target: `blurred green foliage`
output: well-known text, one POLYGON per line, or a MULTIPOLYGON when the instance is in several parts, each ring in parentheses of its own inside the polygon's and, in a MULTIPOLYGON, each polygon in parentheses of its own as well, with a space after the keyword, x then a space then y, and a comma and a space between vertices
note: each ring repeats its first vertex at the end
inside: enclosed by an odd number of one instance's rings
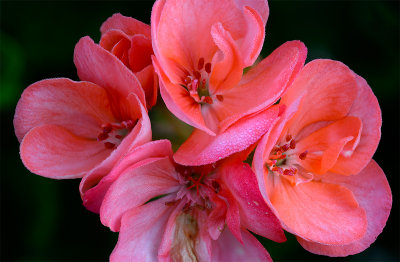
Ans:
MULTIPOLYGON (((57 181, 33 175, 23 165, 19 157, 18 142, 14 134, 12 122, 15 107, 20 95, 27 86, 44 78, 65 77, 78 80, 72 58, 75 43, 83 36, 88 35, 98 42, 100 34, 99 29, 102 22, 114 13, 118 12, 149 23, 152 1, 1 1, 0 6, 0 57, 1 163, 1 260, 14 261, 68 261, 107 260, 117 241, 117 234, 102 226, 97 215, 89 212, 82 206, 78 188, 79 180, 57 181)), ((286 1, 270 1, 270 16, 267 23, 265 43, 262 53, 264 57, 285 41, 297 39, 302 40, 309 49, 308 61, 318 58, 328 58, 341 61, 366 79, 377 96, 383 111, 382 141, 374 158, 384 170, 394 193, 393 209, 386 228, 375 243, 363 253, 336 261, 399 261, 399 204, 398 200, 399 180, 399 53, 399 3, 395 1, 286 1)), ((166 138, 171 140, 175 151, 192 129, 170 114, 159 96, 159 104, 150 112, 154 139, 166 138)), ((259 237, 275 261, 326 261, 332 259, 311 254, 301 248, 293 236, 287 233, 288 241, 280 244, 259 237)))

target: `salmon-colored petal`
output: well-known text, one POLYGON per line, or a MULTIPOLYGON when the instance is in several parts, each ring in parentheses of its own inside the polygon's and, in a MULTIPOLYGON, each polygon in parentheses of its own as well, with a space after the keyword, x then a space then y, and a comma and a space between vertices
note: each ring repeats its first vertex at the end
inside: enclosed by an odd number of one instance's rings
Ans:
POLYGON ((226 0, 217 2, 204 0, 192 1, 175 0, 162 3, 162 10, 157 20, 155 31, 153 29, 153 47, 157 50, 156 54, 159 59, 159 55, 177 62, 187 69, 196 67, 198 59, 202 57, 207 61, 210 61, 217 48, 212 39, 210 32, 213 25, 219 22, 227 26, 226 30, 230 32, 232 36, 235 40, 243 37, 246 33, 246 28, 242 26, 246 21, 242 10, 232 1, 226 0))
POLYGON ((136 35, 131 38, 131 47, 129 51, 129 61, 130 67, 133 72, 137 72, 143 70, 143 67, 144 68, 152 63, 151 59, 152 53, 153 55, 151 40, 143 35, 136 35))
POLYGON ((133 18, 124 16, 119 13, 115 13, 117 14, 114 14, 103 23, 100 29, 102 35, 109 31, 110 30, 117 29, 122 31, 126 34, 132 36, 136 34, 140 34, 144 35, 148 38, 150 39, 151 35, 151 31, 150 26, 144 23, 133 18))
MULTIPOLYGON (((107 50, 111 52, 115 46, 119 43, 123 42, 127 45, 125 49, 126 51, 129 50, 130 46, 130 37, 120 30, 112 29, 103 34, 100 40, 99 45, 107 50)), ((115 54, 117 57, 121 58, 113 52, 111 53, 115 54)), ((128 64, 124 62, 124 64, 129 65, 129 63, 128 64)), ((126 62, 129 62, 127 59, 126 62)))
POLYGON ((205 124, 201 111, 201 105, 195 102, 186 89, 179 85, 171 83, 166 76, 161 72, 159 67, 158 60, 153 56, 153 64, 155 68, 156 72, 158 72, 160 84, 160 92, 163 99, 168 109, 177 117, 188 124, 193 126, 206 132, 211 135, 215 135, 215 133, 208 128, 205 124))
MULTIPOLYGON (((243 65, 246 67, 251 66, 255 62, 259 55, 263 45, 265 34, 265 27, 266 19, 264 20, 256 10, 248 6, 244 6, 244 13, 246 21, 247 30, 247 34, 243 39, 243 41, 238 41, 238 44, 243 61, 243 65)), ((267 10, 268 6, 265 1, 267 10)))
POLYGON ((305 91, 305 94, 300 109, 294 118, 288 122, 289 129, 288 133, 294 136, 304 127, 315 122, 322 121, 328 121, 337 120, 347 115, 357 95, 357 83, 351 70, 341 62, 329 60, 317 59, 305 65, 296 78, 291 86, 282 98, 281 103, 287 105, 296 100, 299 95, 305 91))
POLYGON ((124 157, 112 170, 108 175, 106 169, 97 169, 85 176, 80 183, 80 191, 84 206, 89 210, 96 213, 100 213, 100 207, 106 193, 114 181, 128 168, 133 168, 138 165, 145 164, 145 160, 161 157, 170 156, 173 154, 170 142, 167 140, 160 140, 151 142, 141 145, 135 141, 131 144, 138 145, 138 147, 133 147, 124 157))
POLYGON ((85 173, 103 161, 111 153, 111 149, 106 149, 103 143, 100 143, 96 140, 79 137, 61 126, 55 125, 42 125, 32 129, 26 134, 21 142, 20 149, 21 158, 25 166, 32 172, 39 175, 55 179, 62 179, 82 177, 85 173))
POLYGON ((364 236, 367 226, 367 221, 364 209, 360 207, 352 192, 345 187, 339 185, 313 181, 299 184, 294 186, 286 179, 274 175, 271 186, 270 201, 276 210, 285 230, 310 241, 331 245, 344 245, 360 239, 364 236))
POLYGON ((144 205, 127 211, 123 216, 121 222, 121 227, 118 239, 118 242, 110 257, 110 261, 157 261, 158 250, 161 240, 160 236, 164 233, 165 227, 173 209, 165 205, 165 202, 172 201, 171 197, 167 196, 144 205))
POLYGON ((154 197, 174 192, 179 184, 176 177, 175 169, 169 157, 164 157, 162 158, 153 158, 153 161, 147 163, 139 166, 126 169, 121 173, 108 190, 102 204, 100 211, 100 216, 102 223, 113 231, 119 231, 122 214, 132 208, 137 207, 154 197))
POLYGON ((256 142, 261 136, 267 132, 278 115, 279 111, 278 105, 268 109, 247 117, 241 119, 222 133, 215 136, 211 136, 200 130, 194 130, 191 135, 178 150, 174 155, 174 161, 183 165, 203 165, 213 163, 228 156, 245 149, 256 142))
POLYGON ((340 156, 347 158, 351 157, 353 150, 357 147, 363 127, 361 120, 357 117, 347 117, 334 122, 314 132, 313 133, 297 142, 296 147, 296 151, 300 153, 306 151, 307 151, 307 158, 303 160, 298 159, 298 163, 309 171, 319 174, 323 174, 333 167, 340 156))
POLYGON ((278 220, 267 205, 259 192, 257 181, 255 176, 248 164, 242 163, 240 161, 227 164, 221 170, 224 183, 228 188, 232 194, 240 209, 240 220, 243 227, 257 234, 277 242, 284 242, 286 238, 278 220))
MULTIPOLYGON (((95 43, 88 37, 82 37, 75 47, 74 58, 74 62, 77 68, 78 74, 81 80, 86 80, 97 84, 105 88, 108 92, 112 100, 112 106, 115 114, 120 113, 120 104, 121 98, 126 98, 131 92, 137 95, 141 103, 145 105, 145 95, 140 83, 134 74, 118 59, 110 53, 95 43)), ((123 115, 117 115, 121 119, 128 117, 123 115)))
POLYGON ((215 94, 219 92, 233 88, 241 79, 244 66, 237 46, 230 33, 225 30, 224 26, 220 23, 215 23, 211 28, 211 34, 215 43, 220 50, 216 53, 212 61, 213 66, 209 82, 210 82, 210 94, 215 94))
POLYGON ((307 52, 307 50, 303 43, 299 41, 292 41, 286 43, 279 47, 271 54, 261 62, 248 71, 237 86, 220 94, 224 97, 222 102, 216 101, 212 107, 222 122, 219 127, 223 130, 239 118, 249 114, 253 113, 269 106, 276 102, 282 95, 286 89, 292 82, 301 68, 303 67, 307 52))
POLYGON ((56 78, 54 79, 48 79, 37 82, 25 89, 17 105, 14 120, 14 125, 16 136, 20 142, 26 133, 33 128, 40 125, 53 124, 62 126, 76 135, 85 138, 96 139, 101 130, 101 124, 116 121, 112 114, 108 98, 104 89, 94 84, 87 82, 77 82, 63 78, 56 78))
POLYGON ((356 175, 350 176, 338 176, 332 173, 323 177, 323 180, 327 182, 340 184, 353 192, 359 204, 366 212, 368 222, 366 234, 359 240, 347 245, 335 246, 329 246, 307 241, 303 239, 298 238, 300 244, 307 250, 315 254, 331 256, 346 256, 360 253, 370 246, 376 239, 383 229, 389 216, 392 204, 392 194, 387 180, 382 170, 375 161, 372 160, 361 172, 356 175))
POLYGON ((149 65, 139 72, 136 73, 136 76, 141 84, 144 90, 146 99, 146 104, 148 109, 150 109, 156 104, 158 92, 157 93, 158 87, 158 81, 157 76, 154 70, 154 68, 150 63, 149 65))
POLYGON ((250 7, 256 11, 260 15, 262 20, 263 20, 264 25, 266 24, 269 14, 269 9, 267 0, 235 0, 236 4, 242 8, 247 6, 250 7))
POLYGON ((241 233, 243 237, 243 243, 239 242, 228 229, 225 229, 220 236, 217 241, 213 242, 212 258, 211 261, 272 261, 271 257, 267 251, 253 235, 246 230, 242 230, 241 233))
POLYGON ((331 171, 335 173, 348 174, 357 174, 367 165, 375 152, 380 140, 382 119, 381 115, 381 111, 377 100, 371 89, 365 80, 359 76, 356 75, 358 90, 357 98, 355 100, 348 115, 357 117, 362 120, 363 127, 358 145, 352 153, 350 157, 340 156, 331 171))

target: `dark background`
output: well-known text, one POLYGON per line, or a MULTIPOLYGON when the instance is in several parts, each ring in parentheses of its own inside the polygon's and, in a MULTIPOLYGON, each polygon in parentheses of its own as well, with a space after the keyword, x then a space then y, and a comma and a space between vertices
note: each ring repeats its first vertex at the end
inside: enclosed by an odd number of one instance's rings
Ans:
MULTIPOLYGON (((16 261, 66 261, 107 260, 117 241, 117 235, 101 224, 97 215, 86 210, 82 205, 78 190, 79 180, 56 181, 31 174, 22 164, 19 157, 18 142, 14 134, 12 121, 16 104, 24 88, 34 82, 45 78, 66 77, 78 80, 73 62, 73 48, 81 36, 89 35, 97 42, 100 36, 99 28, 103 21, 114 13, 118 12, 149 23, 152 1, 124 1, 120 2, 102 1, 69 2, 23 1, 0 1, 1 63, 0 74, 1 144, 1 260, 16 261)), ((385 229, 372 246, 362 253, 342 259, 336 257, 333 261, 399 261, 399 133, 399 3, 395 1, 270 1, 270 15, 266 29, 266 39, 262 53, 264 57, 285 41, 297 39, 302 40, 308 48, 308 61, 317 58, 328 58, 341 61, 367 80, 380 102, 383 116, 382 139, 374 158, 385 171, 393 192, 393 208, 385 229)), ((189 128, 170 115, 159 99, 159 104, 151 113, 154 139, 167 138, 173 142, 176 148, 190 132, 189 128)), ((320 261, 333 260, 326 257, 314 255, 302 249, 293 236, 287 233, 288 241, 281 245, 268 240, 261 240, 275 261, 320 261)))

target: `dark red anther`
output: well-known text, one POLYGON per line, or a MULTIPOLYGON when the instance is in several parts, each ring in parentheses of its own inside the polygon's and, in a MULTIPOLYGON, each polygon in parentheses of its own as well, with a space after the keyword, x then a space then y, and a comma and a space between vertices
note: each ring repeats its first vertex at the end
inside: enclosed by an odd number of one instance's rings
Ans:
POLYGON ((118 140, 122 140, 123 137, 122 136, 117 134, 116 136, 115 134, 115 138, 120 139, 118 140))
POLYGON ((113 149, 115 146, 116 145, 110 142, 105 142, 104 144, 105 148, 109 149, 113 149))
POLYGON ((223 102, 224 98, 222 95, 216 95, 216 98, 221 102, 223 102))
POLYGON ((290 147, 291 149, 295 149, 296 145, 296 143, 294 139, 290 141, 290 147))
POLYGON ((112 125, 109 123, 105 124, 102 125, 103 133, 107 134, 111 132, 112 130, 112 125))
POLYGON ((205 70, 207 73, 211 73, 211 63, 206 63, 205 66, 205 70))
POLYGON ((194 71, 193 74, 196 79, 200 79, 201 77, 201 76, 200 72, 196 71, 194 71))
POLYGON ((286 144, 280 147, 280 148, 282 152, 286 152, 290 147, 290 145, 288 144, 286 144))
POLYGON ((286 169, 283 171, 283 175, 292 176, 296 175, 294 174, 296 173, 292 170, 290 169, 286 169))
POLYGON ((192 80, 188 75, 184 80, 185 83, 188 84, 192 82, 192 80))
POLYGON ((292 138, 292 137, 289 133, 286 137, 286 141, 289 142, 292 138))
POLYGON ((272 171, 275 171, 279 173, 279 174, 283 174, 283 169, 280 167, 276 167, 276 166, 272 168, 272 171))
POLYGON ((184 213, 186 213, 190 211, 191 209, 190 202, 189 202, 185 204, 182 210, 183 210, 184 213))
POLYGON ((204 58, 200 58, 198 62, 198 70, 201 70, 203 68, 204 64, 204 58))
POLYGON ((308 150, 305 151, 300 154, 299 153, 299 157, 301 160, 305 160, 308 152, 308 150))
POLYGON ((175 201, 169 201, 164 203, 166 204, 164 205, 168 206, 172 206, 177 202, 175 201))
POLYGON ((215 180, 214 179, 211 184, 214 189, 215 193, 219 194, 217 193, 219 193, 221 188, 219 183, 215 180))
POLYGON ((108 138, 110 136, 106 133, 100 133, 97 138, 99 140, 97 141, 102 141, 108 138))
POLYGON ((210 96, 206 96, 204 99, 204 102, 209 104, 213 104, 213 101, 211 97, 210 96))

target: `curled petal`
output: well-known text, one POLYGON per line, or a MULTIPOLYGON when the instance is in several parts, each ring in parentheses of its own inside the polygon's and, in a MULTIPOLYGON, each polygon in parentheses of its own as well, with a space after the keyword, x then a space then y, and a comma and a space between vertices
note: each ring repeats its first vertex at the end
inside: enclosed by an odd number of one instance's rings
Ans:
POLYGON ((133 18, 124 16, 119 13, 115 13, 117 14, 114 14, 103 23, 100 29, 102 35, 109 31, 109 30, 113 30, 115 29, 120 30, 126 34, 132 36, 136 34, 141 34, 145 36, 150 39, 151 35, 151 31, 150 26, 144 23, 133 18))

